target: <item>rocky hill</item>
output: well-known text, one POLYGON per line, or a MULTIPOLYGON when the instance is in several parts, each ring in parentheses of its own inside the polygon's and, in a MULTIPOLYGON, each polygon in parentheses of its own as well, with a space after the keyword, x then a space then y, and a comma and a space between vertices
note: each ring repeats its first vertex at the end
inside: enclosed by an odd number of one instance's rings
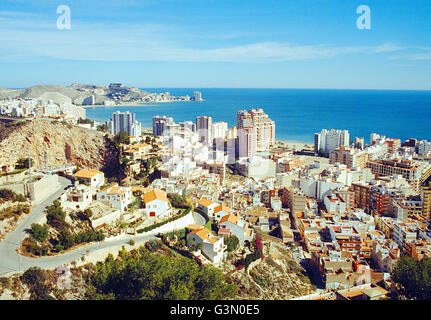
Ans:
MULTIPOLYGON (((117 91, 109 87, 92 85, 78 84, 76 83, 69 86, 51 85, 38 85, 23 89, 10 89, 0 88, 0 99, 15 98, 29 98, 46 100, 52 100, 54 103, 59 104, 66 102, 72 103, 76 105, 80 105, 83 104, 83 100, 91 95, 95 96, 96 104, 100 104, 105 101, 114 101, 112 98, 117 91)), ((149 92, 135 88, 123 87, 122 91, 124 100, 141 98, 149 94, 149 92)))
POLYGON ((317 288, 312 284, 304 269, 294 259, 290 250, 286 247, 269 241, 269 249, 264 258, 256 261, 251 264, 248 270, 229 270, 227 273, 231 283, 235 283, 238 287, 239 291, 236 299, 241 300, 287 300, 316 292, 317 288))
POLYGON ((48 166, 61 166, 65 164, 74 165, 84 168, 107 169, 114 171, 118 162, 118 158, 109 141, 104 137, 104 133, 54 121, 40 119, 20 123, 10 126, 0 122, 0 154, 5 158, 15 163, 18 159, 30 156, 35 162, 36 167, 44 165, 44 152, 47 151, 47 162, 48 166))

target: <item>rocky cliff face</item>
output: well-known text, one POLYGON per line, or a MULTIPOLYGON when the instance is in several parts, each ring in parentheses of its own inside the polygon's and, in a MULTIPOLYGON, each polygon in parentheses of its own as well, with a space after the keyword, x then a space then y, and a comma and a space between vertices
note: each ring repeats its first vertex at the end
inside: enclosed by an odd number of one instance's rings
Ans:
POLYGON ((17 161, 18 159, 30 156, 38 167, 44 166, 44 153, 46 150, 47 156, 47 166, 75 165, 82 168, 87 168, 102 169, 106 167, 114 170, 118 160, 115 152, 110 146, 109 141, 104 137, 104 133, 67 124, 48 120, 33 120, 25 123, 7 127, 2 123, 0 123, 0 154, 5 158, 13 162, 17 161))
POLYGON ((248 270, 229 270, 228 275, 229 280, 238 286, 239 290, 237 297, 234 299, 243 300, 287 300, 316 292, 316 287, 311 282, 305 271, 294 259, 290 250, 283 245, 278 244, 274 242, 268 242, 269 246, 269 251, 265 250, 265 258, 257 260, 251 264, 248 270))

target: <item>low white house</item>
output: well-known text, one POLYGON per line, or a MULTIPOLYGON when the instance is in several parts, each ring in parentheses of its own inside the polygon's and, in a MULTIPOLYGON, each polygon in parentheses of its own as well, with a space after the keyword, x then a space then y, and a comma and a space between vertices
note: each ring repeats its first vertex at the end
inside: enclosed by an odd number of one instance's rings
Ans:
POLYGON ((150 217, 166 218, 171 216, 174 211, 165 191, 157 189, 155 189, 144 193, 143 198, 145 205, 144 212, 150 217))
POLYGON ((92 187, 97 188, 101 186, 105 183, 105 180, 104 173, 98 170, 93 169, 89 170, 82 169, 77 172, 73 175, 76 179, 83 181, 84 183, 85 184, 92 187))
POLYGON ((213 215, 214 220, 218 223, 221 219, 222 217, 231 213, 232 213, 232 210, 230 208, 223 204, 221 204, 214 208, 213 215))
POLYGON ((243 246, 245 241, 252 241, 254 234, 253 229, 249 228, 249 223, 240 218, 238 215, 229 214, 222 217, 219 223, 219 228, 225 232, 226 234, 229 230, 230 234, 237 236, 239 240, 241 246, 243 246))
POLYGON ((132 189, 129 187, 119 187, 117 184, 112 186, 107 187, 97 193, 96 198, 103 203, 108 204, 115 208, 119 209, 122 212, 124 212, 129 204, 133 202, 133 198, 132 189))
POLYGON ((63 207, 65 207, 76 210, 77 209, 81 210, 85 210, 89 206, 93 200, 93 196, 95 193, 94 189, 85 185, 79 184, 72 188, 68 189, 66 193, 62 194, 60 200, 63 207))
POLYGON ((220 204, 211 200, 207 198, 203 198, 198 202, 196 204, 197 208, 201 209, 201 210, 209 216, 209 218, 214 219, 214 212, 215 210, 220 204))
POLYGON ((216 264, 220 262, 224 259, 224 254, 226 247, 224 244, 224 238, 213 235, 210 230, 204 227, 199 227, 186 235, 187 245, 196 245, 200 243, 203 245, 201 250, 203 255, 216 264))

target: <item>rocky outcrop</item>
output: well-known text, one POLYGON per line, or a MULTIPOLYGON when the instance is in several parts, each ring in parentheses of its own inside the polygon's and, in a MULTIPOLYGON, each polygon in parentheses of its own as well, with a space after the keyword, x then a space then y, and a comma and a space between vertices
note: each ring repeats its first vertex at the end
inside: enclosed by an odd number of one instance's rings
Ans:
MULTIPOLYGON (((55 104, 72 103, 76 105, 82 105, 84 100, 91 95, 95 97, 97 105, 107 101, 114 101, 113 96, 118 92, 109 87, 92 85, 76 84, 76 83, 66 87, 58 85, 38 85, 23 89, 10 89, 0 88, 0 99, 15 98, 25 98, 40 99, 45 101, 52 100, 55 104)), ((136 88, 122 87, 122 99, 127 100, 141 98, 149 94, 149 92, 136 88)))
POLYGON ((288 300, 297 297, 313 293, 317 290, 311 282, 305 271, 294 259, 291 250, 282 245, 272 242, 268 242, 269 250, 265 250, 265 257, 252 263, 247 270, 229 270, 228 275, 229 282, 235 283, 238 287, 238 296, 234 299, 243 300, 288 300))
POLYGON ((88 168, 101 169, 108 167, 113 171, 118 163, 118 158, 115 149, 111 148, 111 144, 104 136, 102 132, 87 129, 60 122, 39 119, 20 124, 10 127, 6 127, 0 122, 0 154, 6 159, 15 163, 18 159, 30 156, 34 161, 36 166, 43 166, 45 161, 44 153, 46 152, 48 166, 75 165, 82 168, 88 168))

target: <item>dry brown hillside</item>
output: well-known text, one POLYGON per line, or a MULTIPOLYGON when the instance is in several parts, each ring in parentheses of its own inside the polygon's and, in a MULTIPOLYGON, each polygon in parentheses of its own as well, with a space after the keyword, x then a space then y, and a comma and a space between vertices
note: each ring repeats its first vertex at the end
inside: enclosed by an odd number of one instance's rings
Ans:
POLYGON ((40 119, 18 124, 11 126, 0 122, 0 154, 5 158, 15 163, 18 159, 30 156, 35 162, 36 167, 44 164, 44 152, 47 151, 47 162, 48 166, 60 166, 65 164, 74 165, 83 168, 93 168, 102 169, 107 168, 114 169, 118 162, 114 151, 111 149, 109 141, 104 137, 104 133, 75 126, 64 123, 40 119))

